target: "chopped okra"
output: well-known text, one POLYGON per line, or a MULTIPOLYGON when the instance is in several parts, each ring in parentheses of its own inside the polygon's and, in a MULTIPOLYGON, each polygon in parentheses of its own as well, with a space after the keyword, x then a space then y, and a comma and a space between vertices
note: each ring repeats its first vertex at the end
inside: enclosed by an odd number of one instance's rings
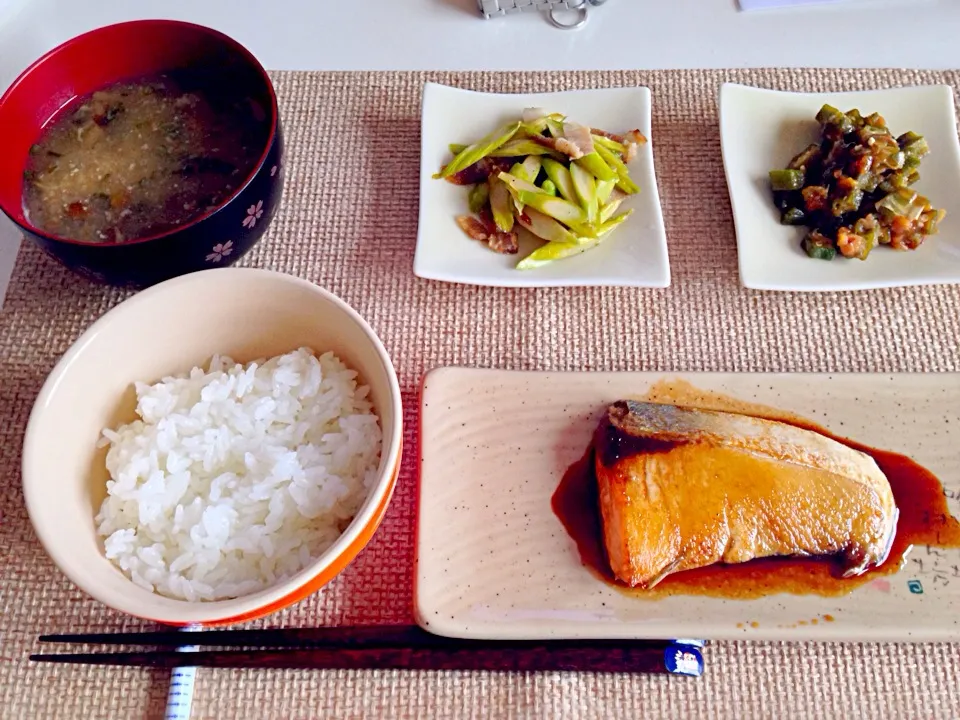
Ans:
MULTIPOLYGON (((880 113, 873 113, 865 117, 856 109, 845 112, 825 104, 815 117, 820 129, 820 142, 810 145, 792 158, 786 168, 769 171, 769 182, 782 224, 804 226, 808 229, 801 245, 809 257, 831 261, 836 255, 863 260, 879 245, 887 245, 896 250, 915 250, 928 236, 936 233, 946 211, 933 208, 930 200, 911 189, 920 178, 921 160, 931 152, 925 138, 912 131, 894 137, 880 113)), ((597 146, 600 153, 607 148, 601 143, 597 146)))

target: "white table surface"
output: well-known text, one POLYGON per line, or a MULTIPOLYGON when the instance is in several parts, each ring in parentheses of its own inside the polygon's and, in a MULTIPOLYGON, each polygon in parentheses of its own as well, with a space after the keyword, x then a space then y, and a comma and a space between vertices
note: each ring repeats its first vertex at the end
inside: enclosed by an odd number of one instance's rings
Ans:
MULTIPOLYGON (((164 17, 208 25, 229 34, 250 48, 267 68, 280 70, 563 69, 705 68, 779 66, 960 68, 960 0, 846 0, 839 3, 743 13, 735 0, 612 0, 590 12, 588 25, 577 31, 556 30, 535 13, 480 20, 475 0, 164 0, 0 0, 0 88, 6 88, 25 67, 47 50, 75 35, 102 25, 139 18, 164 17), (833 40, 836 34, 822 35, 823 27, 850 27, 869 41, 833 40)), ((4 296, 20 239, 5 217, 0 225, 0 297, 4 296)))

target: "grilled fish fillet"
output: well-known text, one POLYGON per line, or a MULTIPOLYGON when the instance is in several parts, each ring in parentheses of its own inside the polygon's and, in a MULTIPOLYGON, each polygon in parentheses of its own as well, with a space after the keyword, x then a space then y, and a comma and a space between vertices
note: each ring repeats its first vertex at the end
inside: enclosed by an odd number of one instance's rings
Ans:
POLYGON ((595 460, 605 545, 615 576, 630 586, 652 587, 668 574, 718 563, 738 563, 769 556, 838 556, 847 577, 885 561, 895 533, 898 513, 889 483, 872 458, 820 434, 783 423, 738 414, 688 409, 663 404, 623 401, 612 404, 597 431, 595 460))

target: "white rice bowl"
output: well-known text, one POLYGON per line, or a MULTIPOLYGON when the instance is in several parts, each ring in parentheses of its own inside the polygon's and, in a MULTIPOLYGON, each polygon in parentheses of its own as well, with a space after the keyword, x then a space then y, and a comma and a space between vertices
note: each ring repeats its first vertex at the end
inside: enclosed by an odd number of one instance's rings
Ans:
POLYGON ((208 369, 194 368, 189 374, 166 378, 155 384, 136 383, 138 420, 113 430, 105 429, 101 443, 109 445, 107 495, 96 518, 106 557, 137 585, 168 597, 190 601, 224 600, 255 593, 296 574, 330 547, 347 527, 377 481, 382 432, 366 386, 357 386, 357 374, 330 352, 316 357, 310 349, 305 348, 265 361, 241 365, 226 357, 214 357, 208 369))

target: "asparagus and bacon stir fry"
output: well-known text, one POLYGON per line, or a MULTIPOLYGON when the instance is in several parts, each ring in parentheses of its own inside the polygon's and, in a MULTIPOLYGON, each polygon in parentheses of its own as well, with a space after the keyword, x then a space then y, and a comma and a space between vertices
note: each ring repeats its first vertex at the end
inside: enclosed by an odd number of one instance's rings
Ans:
POLYGON ((639 145, 648 142, 638 129, 620 135, 570 122, 565 116, 532 108, 524 111, 521 119, 509 123, 470 145, 450 145, 452 159, 433 177, 470 187, 467 199, 470 213, 457 217, 456 222, 469 237, 485 243, 497 253, 518 254, 518 231, 521 227, 546 243, 518 262, 517 269, 528 270, 587 251, 596 246, 631 215, 631 209, 617 214, 625 198, 640 191, 626 165, 635 158, 639 145))
POLYGON ((800 152, 785 169, 771 170, 769 177, 776 205, 780 211, 782 224, 805 226, 809 229, 801 244, 811 258, 831 260, 839 253, 844 257, 864 260, 877 245, 887 245, 896 250, 915 250, 927 236, 935 234, 946 211, 934 209, 928 199, 920 195, 910 187, 919 179, 919 165, 930 149, 923 137, 909 131, 894 138, 882 116, 876 113, 864 117, 855 109, 845 113, 829 105, 824 105, 816 117, 820 127, 821 140, 800 152))

